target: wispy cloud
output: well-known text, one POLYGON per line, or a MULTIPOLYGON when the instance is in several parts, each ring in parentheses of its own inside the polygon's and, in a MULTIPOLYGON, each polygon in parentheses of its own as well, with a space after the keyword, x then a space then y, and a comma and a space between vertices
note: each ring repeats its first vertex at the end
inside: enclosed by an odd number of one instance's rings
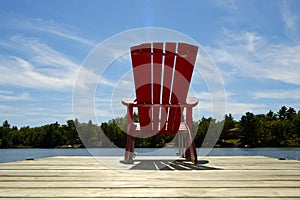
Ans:
POLYGON ((33 26, 34 29, 42 31, 65 38, 69 40, 71 40, 87 45, 91 47, 95 47, 97 44, 97 42, 84 38, 79 36, 75 33, 68 30, 56 24, 52 24, 54 25, 40 26, 33 26))
POLYGON ((262 103, 255 103, 249 102, 251 103, 245 102, 240 102, 237 100, 227 100, 225 105, 222 101, 216 101, 213 106, 211 101, 206 100, 202 100, 200 99, 199 105, 200 113, 202 113, 203 114, 201 115, 212 116, 214 112, 219 114, 215 115, 220 117, 217 119, 223 119, 224 115, 225 114, 231 114, 234 116, 239 117, 243 115, 247 112, 261 113, 265 113, 268 109, 267 106, 262 103), (224 113, 218 113, 218 112, 223 109, 224 113), (223 108, 225 106, 225 111, 223 108))
POLYGON ((38 89, 46 88, 55 90, 59 90, 72 87, 80 66, 65 55, 53 49, 45 43, 41 42, 35 38, 30 38, 18 35, 11 38, 11 43, 14 49, 13 50, 22 54, 22 57, 18 56, 0 56, 0 84, 5 85, 10 85, 33 88, 40 88, 38 89))
MULTIPOLYGON (((284 89, 274 88, 279 86, 277 85, 270 89, 268 85, 265 89, 264 85, 258 86, 259 81, 268 82, 271 80, 279 84, 291 85, 292 88, 296 88, 300 86, 300 81, 299 77, 300 71, 300 45, 283 44, 271 44, 268 39, 263 37, 257 33, 253 32, 247 32, 243 31, 239 32, 235 32, 226 30, 224 33, 224 39, 218 43, 217 47, 206 47, 209 54, 220 69, 224 79, 225 85, 231 87, 233 93, 229 93, 226 99, 226 110, 232 114, 237 115, 241 115, 248 111, 251 111, 257 113, 264 113, 271 109, 268 101, 273 100, 273 105, 283 105, 287 103, 287 101, 294 104, 295 99, 299 99, 300 93, 298 89, 284 89), (248 100, 243 96, 244 101, 239 97, 234 98, 234 96, 230 94, 241 96, 240 90, 235 90, 235 86, 229 85, 233 83, 236 85, 240 83, 239 88, 243 87, 243 83, 248 89, 253 83, 252 91, 248 93, 248 100), (256 83, 251 82, 253 79, 258 81, 256 83), (261 103, 255 103, 258 98, 261 103)), ((202 93, 203 101, 207 100, 203 97, 210 97, 202 93)))
POLYGON ((286 33, 290 39, 297 41, 299 41, 299 33, 297 28, 298 22, 299 17, 294 13, 292 11, 289 4, 288 5, 288 1, 284 0, 281 5, 281 12, 282 22, 283 22, 286 33))
POLYGON ((28 100, 30 99, 30 95, 28 93, 24 92, 19 94, 15 94, 14 92, 10 91, 0 91, 0 101, 15 101, 24 100, 28 100))
POLYGON ((50 123, 58 122, 62 124, 66 122, 67 119, 73 119, 72 111, 70 106, 67 107, 58 105, 53 106, 49 104, 46 106, 37 104, 32 102, 33 103, 27 103, 10 106, 8 105, 0 105, 0 110, 1 114, 0 118, 0 122, 3 122, 4 120, 8 120, 10 124, 16 125, 19 127, 31 125, 29 126, 38 126, 50 123))
POLYGON ((219 1, 221 0, 216 0, 214 1, 213 1, 216 5, 229 10, 238 10, 238 7, 235 1, 236 0, 225 0, 219 1))
POLYGON ((207 48, 211 56, 216 63, 221 66, 225 64, 231 68, 226 72, 231 74, 233 69, 236 74, 247 76, 260 79, 270 79, 292 84, 300 85, 300 80, 298 75, 300 74, 300 56, 299 58, 300 50, 300 45, 295 45, 291 46, 282 44, 276 45, 267 43, 265 39, 256 33, 247 33, 244 32, 239 34, 226 34, 225 42, 220 43, 218 47, 212 48, 207 48))
POLYGON ((286 91, 268 91, 256 92, 252 93, 252 96, 257 99, 262 99, 260 98, 267 99, 299 99, 300 97, 300 90, 290 90, 286 91))
POLYGON ((262 113, 266 113, 269 109, 270 108, 267 108, 265 104, 261 103, 252 103, 240 102, 236 102, 232 101, 234 102, 228 102, 226 105, 226 110, 230 113, 234 115, 239 116, 243 115, 247 112, 252 112, 258 114, 262 113))
POLYGON ((80 35, 79 31, 75 28, 67 25, 58 23, 52 20, 47 20, 40 18, 30 18, 10 13, 2 16, 5 18, 5 25, 8 26, 13 26, 12 29, 16 30, 29 31, 44 32, 44 33, 56 36, 69 40, 74 41, 81 44, 86 45, 90 47, 95 47, 98 43, 98 42, 88 39, 80 35))
POLYGON ((239 33, 235 33, 230 31, 226 29, 224 29, 224 35, 226 39, 226 41, 222 44, 226 43, 226 45, 229 45, 238 46, 242 47, 249 52, 255 52, 255 50, 259 48, 263 45, 265 44, 265 39, 261 36, 260 36, 256 33, 255 32, 243 31, 239 33))
POLYGON ((201 100, 206 101, 211 100, 213 98, 218 101, 219 101, 223 100, 222 101, 231 97, 236 94, 226 91, 216 91, 212 92, 194 92, 189 96, 194 96, 199 98, 200 100, 201 102, 201 100))

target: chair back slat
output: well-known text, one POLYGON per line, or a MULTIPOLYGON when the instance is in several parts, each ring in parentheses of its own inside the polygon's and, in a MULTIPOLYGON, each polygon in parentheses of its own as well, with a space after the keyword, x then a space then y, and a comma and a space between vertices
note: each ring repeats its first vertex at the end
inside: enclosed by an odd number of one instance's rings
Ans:
MULTIPOLYGON (((132 63, 134 75, 134 79, 136 90, 136 100, 138 103, 147 104, 151 104, 152 102, 152 96, 151 81, 152 83, 151 76, 151 43, 146 43, 138 46, 131 47, 131 53, 132 63)), ((140 108, 139 106, 138 110, 139 122, 140 120, 141 127, 148 127, 152 120, 149 114, 150 108, 140 108)))
MULTIPOLYGON (((170 42, 165 43, 159 42, 142 44, 137 46, 131 47, 131 53, 134 77, 136 92, 136 102, 142 104, 178 104, 185 103, 193 71, 198 49, 198 47, 184 43, 178 43, 178 44, 170 42)), ((138 115, 142 131, 156 133, 177 134, 183 114, 183 110, 180 108, 164 108, 154 107, 152 108, 138 107, 138 115)))
MULTIPOLYGON (((194 46, 184 43, 179 43, 177 49, 176 63, 174 76, 173 77, 173 85, 172 90, 171 103, 185 103, 187 96, 191 79, 194 67, 195 60, 197 55, 198 47, 194 46)), ((180 108, 174 108, 174 111, 170 114, 174 114, 174 121, 173 125, 172 130, 178 130, 180 123, 182 119, 183 110, 180 108)))
MULTIPOLYGON (((179 103, 185 103, 187 96, 192 75, 196 58, 198 47, 183 43, 179 43, 177 49, 178 53, 176 59, 176 64, 175 68, 176 72, 174 75, 173 80, 173 86, 172 91, 173 91, 172 95, 177 95, 177 98, 174 98, 175 102, 174 101, 175 104, 178 99, 179 103)), ((173 102, 173 96, 171 98, 171 102, 173 102)))
MULTIPOLYGON (((153 91, 152 95, 153 94, 152 98, 153 104, 160 104, 161 102, 161 81, 162 73, 163 53, 163 43, 159 42, 161 43, 153 43, 153 48, 152 53, 153 51, 152 58, 153 62, 152 69, 153 84, 152 87, 153 91)), ((159 127, 160 115, 161 108, 157 107, 154 107, 152 111, 153 124, 152 125, 153 130, 157 130, 161 127, 159 127)))
MULTIPOLYGON (((176 61, 176 43, 166 43, 165 54, 164 73, 164 81, 163 86, 164 90, 163 91, 164 103, 171 103, 171 97, 173 77, 175 68, 174 61, 176 61)), ((168 123, 166 123, 164 129, 166 134, 171 134, 174 122, 175 113, 173 108, 167 108, 165 109, 167 117, 166 118, 168 123)))

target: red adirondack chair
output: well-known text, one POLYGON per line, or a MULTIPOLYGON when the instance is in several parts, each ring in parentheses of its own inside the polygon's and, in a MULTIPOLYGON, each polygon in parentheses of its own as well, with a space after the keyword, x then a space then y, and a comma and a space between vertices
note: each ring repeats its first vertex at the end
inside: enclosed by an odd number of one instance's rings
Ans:
POLYGON ((198 104, 197 98, 187 98, 190 83, 198 50, 197 46, 184 43, 175 43, 169 42, 165 43, 159 42, 147 43, 131 47, 131 55, 136 93, 136 99, 130 98, 123 99, 122 103, 127 107, 127 128, 126 145, 124 163, 133 163, 134 149, 134 139, 137 135, 148 134, 169 134, 173 135, 180 134, 184 134, 185 142, 185 157, 190 160, 195 164, 197 163, 197 155, 192 133, 192 108, 198 104), (139 123, 134 123, 133 118, 133 108, 137 106, 139 123), (183 121, 184 109, 186 112, 185 121, 183 121))

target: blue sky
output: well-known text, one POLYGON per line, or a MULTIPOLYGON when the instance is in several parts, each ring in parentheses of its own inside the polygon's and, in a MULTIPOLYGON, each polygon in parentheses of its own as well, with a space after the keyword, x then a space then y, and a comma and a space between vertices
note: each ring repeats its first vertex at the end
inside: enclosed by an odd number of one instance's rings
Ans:
MULTIPOLYGON (((12 125, 23 126, 37 126, 57 121, 61 123, 73 118, 72 105, 73 87, 83 61, 96 46, 111 36, 130 29, 146 27, 161 27, 178 31, 196 40, 203 48, 215 64, 220 72, 224 85, 226 97, 226 113, 232 113, 237 121, 245 112, 250 111, 256 114, 265 113, 271 110, 277 112, 282 105, 300 110, 300 31, 300 3, 296 0, 277 1, 273 0, 261 0, 189 1, 163 1, 139 0, 135 1, 65 0, 51 0, 47 1, 33 0, 1 0, 0 13, 0 121, 8 120, 12 125)), ((202 83, 203 88, 198 88, 199 108, 200 115, 209 116, 210 112, 211 95, 202 83)), ((102 104, 99 108, 99 121, 110 119, 111 111, 105 103, 109 102, 110 96, 100 89, 99 100, 102 104)), ((114 77, 114 72, 123 66, 117 63, 105 72, 105 85, 113 88, 116 84, 114 77)), ((125 114, 125 109, 120 107, 117 115, 125 114)), ((129 68, 130 63, 127 59, 125 63, 129 68)))

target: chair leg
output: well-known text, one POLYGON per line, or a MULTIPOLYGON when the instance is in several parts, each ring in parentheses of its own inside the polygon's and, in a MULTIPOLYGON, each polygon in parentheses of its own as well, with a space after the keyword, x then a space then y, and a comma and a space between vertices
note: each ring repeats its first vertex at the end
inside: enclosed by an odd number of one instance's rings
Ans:
POLYGON ((128 164, 132 164, 133 163, 134 151, 134 138, 135 140, 134 136, 133 136, 129 134, 127 134, 126 139, 126 146, 125 150, 124 163, 128 164))
POLYGON ((192 142, 189 148, 190 150, 191 158, 191 162, 192 160, 193 164, 197 164, 198 162, 197 155, 196 146, 194 140, 192 140, 192 142))
POLYGON ((197 164, 198 160, 197 159, 197 155, 196 146, 194 140, 190 131, 188 131, 186 142, 186 148, 185 155, 186 159, 192 161, 193 164, 197 164))
POLYGON ((191 159, 191 155, 190 150, 189 146, 190 148, 190 143, 189 136, 187 135, 185 135, 185 144, 184 157, 185 159, 190 161, 191 159))
POLYGON ((127 126, 126 139, 126 143, 125 152, 124 161, 121 162, 127 164, 131 164, 133 163, 134 151, 134 136, 130 134, 131 132, 131 126, 133 122, 133 107, 129 106, 127 108, 127 126))
POLYGON ((196 147, 193 136, 192 135, 192 131, 191 133, 192 127, 192 108, 190 107, 186 109, 186 115, 187 129, 187 133, 186 154, 189 159, 190 160, 194 163, 192 164, 197 164, 197 156, 196 147))

